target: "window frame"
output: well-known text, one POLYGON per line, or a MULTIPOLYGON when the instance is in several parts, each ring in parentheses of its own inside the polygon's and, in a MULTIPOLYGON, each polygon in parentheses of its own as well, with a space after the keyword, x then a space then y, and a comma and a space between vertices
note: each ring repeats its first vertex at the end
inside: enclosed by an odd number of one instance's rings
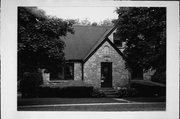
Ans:
POLYGON ((72 62, 67 62, 66 61, 65 65, 64 69, 65 67, 64 74, 64 80, 74 80, 74 63, 72 62), (71 66, 72 68, 72 77, 68 78, 70 77, 67 78, 67 66, 71 66))
POLYGON ((122 47, 122 42, 119 38, 118 40, 117 33, 113 33, 113 41, 116 47, 122 47))

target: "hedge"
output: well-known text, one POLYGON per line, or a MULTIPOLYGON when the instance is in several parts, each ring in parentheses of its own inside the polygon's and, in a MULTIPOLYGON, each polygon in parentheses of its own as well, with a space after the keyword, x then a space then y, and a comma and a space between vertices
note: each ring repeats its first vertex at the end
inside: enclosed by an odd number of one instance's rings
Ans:
POLYGON ((19 84, 19 89, 22 94, 22 97, 36 97, 38 96, 38 92, 39 86, 43 83, 43 79, 41 74, 39 73, 33 73, 28 72, 24 73, 23 77, 19 84))
POLYGON ((156 86, 151 86, 139 84, 131 84, 131 87, 136 89, 138 93, 135 95, 138 97, 152 97, 161 96, 165 96, 166 94, 166 87, 156 86))
POLYGON ((93 87, 91 86, 73 86, 65 87, 61 87, 57 85, 52 85, 54 86, 50 85, 43 85, 39 87, 39 97, 91 97, 91 95, 93 91, 93 87))

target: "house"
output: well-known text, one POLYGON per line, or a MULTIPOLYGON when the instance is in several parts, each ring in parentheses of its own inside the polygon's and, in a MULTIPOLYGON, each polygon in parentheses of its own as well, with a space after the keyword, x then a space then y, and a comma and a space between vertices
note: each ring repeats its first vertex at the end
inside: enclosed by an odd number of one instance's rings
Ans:
MULTIPOLYGON (((58 74, 58 79, 64 79, 61 81, 75 80, 79 80, 91 85, 97 88, 106 87, 112 87, 114 88, 127 86, 129 83, 130 77, 131 77, 130 73, 127 68, 126 70, 125 63, 125 58, 121 51, 123 50, 124 43, 120 42, 117 40, 115 30, 116 32, 116 27, 104 26, 74 26, 74 29, 75 33, 73 34, 68 33, 67 36, 62 38, 64 41, 66 45, 64 50, 66 63, 62 68, 58 74)), ((50 79, 46 78, 45 78, 46 81, 50 79)))

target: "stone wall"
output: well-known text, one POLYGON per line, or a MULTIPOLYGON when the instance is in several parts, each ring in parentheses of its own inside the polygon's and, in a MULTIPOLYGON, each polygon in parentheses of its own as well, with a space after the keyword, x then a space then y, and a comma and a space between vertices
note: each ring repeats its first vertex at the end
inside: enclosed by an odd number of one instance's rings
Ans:
POLYGON ((76 63, 75 61, 74 66, 74 80, 82 80, 82 64, 80 63, 76 63))
POLYGON ((101 86, 101 62, 112 62, 112 85, 114 88, 127 86, 129 82, 129 76, 130 78, 129 72, 126 68, 125 70, 125 62, 116 50, 106 41, 92 56, 88 59, 84 65, 84 81, 87 83, 91 84, 95 87, 100 88, 101 86))

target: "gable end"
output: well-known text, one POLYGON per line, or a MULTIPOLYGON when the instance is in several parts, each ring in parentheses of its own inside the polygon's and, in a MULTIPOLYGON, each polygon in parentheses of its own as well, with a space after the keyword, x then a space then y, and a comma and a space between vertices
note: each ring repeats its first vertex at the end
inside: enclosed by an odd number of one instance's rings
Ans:
MULTIPOLYGON (((119 55, 123 57, 124 60, 125 58, 125 57, 121 51, 109 40, 110 39, 106 37, 93 51, 85 58, 84 63, 98 50, 106 41, 117 51, 119 55)), ((108 36, 108 35, 107 34, 107 36, 108 36)))

